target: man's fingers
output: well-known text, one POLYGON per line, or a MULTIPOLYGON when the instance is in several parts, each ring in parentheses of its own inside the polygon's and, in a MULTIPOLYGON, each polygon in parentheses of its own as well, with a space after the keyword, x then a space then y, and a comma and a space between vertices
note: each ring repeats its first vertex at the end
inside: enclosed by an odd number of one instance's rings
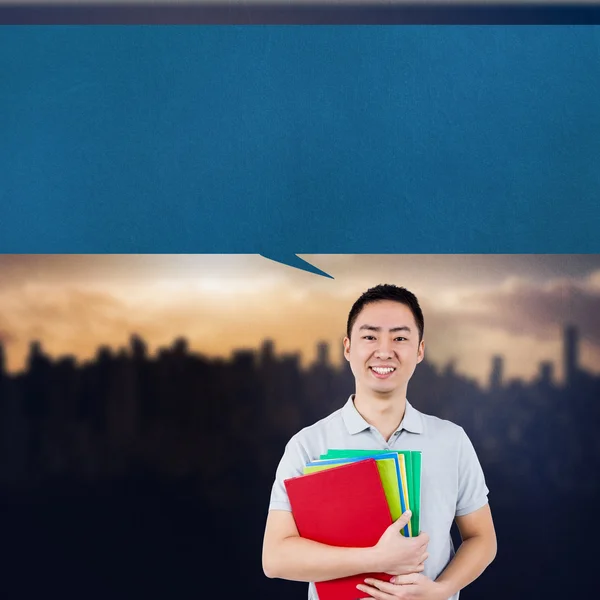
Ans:
POLYGON ((427 553, 424 553, 421 559, 422 564, 423 563, 428 559, 429 555, 429 553, 425 552, 427 553))
MULTIPOLYGON (((377 580, 378 584, 377 587, 365 583, 357 586, 358 589, 370 595, 370 597, 376 600, 395 600, 400 596, 392 595, 385 591, 379 590, 379 584, 384 584, 390 586, 394 591, 394 586, 377 580)), ((376 580, 366 580, 370 582, 376 580)))
POLYGON ((422 538, 421 536, 416 536, 418 537, 414 537, 410 538, 411 541, 415 550, 421 553, 425 553, 427 549, 428 542, 427 542, 426 538, 422 538))
POLYGON ((416 539, 420 540, 424 545, 427 545, 428 544, 430 540, 429 535, 425 532, 421 532, 417 537, 416 535, 416 539))
POLYGON ((377 589, 386 594, 394 595, 394 597, 398 597, 396 595, 398 591, 398 586, 392 583, 376 579, 365 579, 365 584, 377 589))
POLYGON ((400 530, 406 526, 410 520, 412 514, 410 510, 406 510, 394 523, 394 528, 396 528, 400 530))
POLYGON ((417 583, 419 577, 421 577, 419 573, 410 573, 410 574, 394 576, 391 581, 392 584, 401 585, 413 584, 417 583))

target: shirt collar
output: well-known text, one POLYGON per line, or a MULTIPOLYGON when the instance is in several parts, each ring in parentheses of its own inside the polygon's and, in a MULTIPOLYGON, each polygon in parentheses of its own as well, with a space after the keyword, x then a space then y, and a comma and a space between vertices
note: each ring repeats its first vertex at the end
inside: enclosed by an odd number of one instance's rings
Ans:
MULTIPOLYGON (((369 424, 360 414, 354 406, 354 395, 351 395, 342 409, 342 417, 349 434, 353 435, 370 428, 369 424)), ((421 413, 417 410, 406 400, 406 404, 404 417, 397 431, 405 430, 410 432, 419 434, 423 432, 423 426, 421 413)))

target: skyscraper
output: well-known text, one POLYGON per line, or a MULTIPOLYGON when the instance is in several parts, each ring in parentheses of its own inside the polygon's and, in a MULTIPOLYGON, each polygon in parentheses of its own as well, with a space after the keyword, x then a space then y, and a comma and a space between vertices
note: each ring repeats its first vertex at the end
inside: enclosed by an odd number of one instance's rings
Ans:
POLYGON ((271 368, 275 361, 275 347, 273 339, 265 339, 262 344, 260 351, 259 359, 261 367, 266 368, 271 368))
POLYGON ((577 377, 578 369, 578 355, 579 333, 577 329, 574 325, 567 325, 564 329, 563 337, 564 369, 565 386, 573 385, 577 377))
POLYGON ((489 385, 490 389, 493 391, 500 389, 502 385, 503 381, 504 362, 502 356, 496 355, 492 359, 492 369, 490 374, 489 385))
POLYGON ((329 344, 326 342, 319 342, 317 346, 317 364, 321 366, 329 366, 329 344))
POLYGON ((549 387, 553 385, 554 373, 554 367, 551 361, 544 361, 539 364, 539 382, 544 386, 549 387))

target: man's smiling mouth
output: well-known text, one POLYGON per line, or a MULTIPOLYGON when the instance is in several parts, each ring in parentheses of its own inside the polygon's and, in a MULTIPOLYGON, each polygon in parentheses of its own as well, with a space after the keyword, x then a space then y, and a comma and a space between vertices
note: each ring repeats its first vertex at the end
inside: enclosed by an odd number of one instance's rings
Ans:
POLYGON ((370 367, 371 370, 377 374, 382 376, 391 374, 392 373, 396 370, 395 367, 370 367))

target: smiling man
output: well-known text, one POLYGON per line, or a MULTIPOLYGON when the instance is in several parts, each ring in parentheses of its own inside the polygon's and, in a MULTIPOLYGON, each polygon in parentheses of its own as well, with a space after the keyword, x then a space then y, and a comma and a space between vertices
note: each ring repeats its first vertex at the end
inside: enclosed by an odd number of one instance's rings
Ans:
POLYGON ((410 599, 435 600, 457 600, 460 590, 476 579, 496 556, 496 536, 487 497, 488 491, 482 470, 471 442, 460 426, 420 412, 407 401, 408 384, 417 366, 424 358, 424 319, 417 298, 406 289, 392 285, 380 285, 366 291, 354 304, 349 313, 344 351, 355 379, 356 391, 341 409, 296 434, 288 443, 278 468, 272 491, 263 544, 263 568, 267 576, 309 583, 309 600, 318 599, 314 583, 369 572, 384 572, 395 576, 391 582, 368 579, 358 588, 377 600, 410 599), (370 548, 338 548, 299 537, 283 481, 302 474, 305 463, 318 458, 330 448, 389 450, 418 450, 422 452, 421 519, 422 532, 414 538, 405 538, 399 532, 411 515, 405 514, 384 532, 378 543, 370 548), (450 532, 455 520, 463 542, 455 553, 450 532))

